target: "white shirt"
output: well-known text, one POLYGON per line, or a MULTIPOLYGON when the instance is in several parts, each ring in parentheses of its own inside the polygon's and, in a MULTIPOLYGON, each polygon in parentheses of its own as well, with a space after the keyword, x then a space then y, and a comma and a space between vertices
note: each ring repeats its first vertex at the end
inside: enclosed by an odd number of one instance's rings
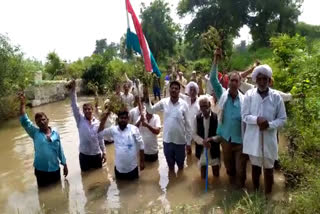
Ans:
MULTIPOLYGON (((104 128, 109 128, 115 125, 116 125, 117 115, 111 112, 106 121, 105 124, 104 128)), ((113 138, 109 136, 104 136, 104 140, 111 142, 113 141, 113 138)))
POLYGON ((138 128, 134 125, 128 124, 124 130, 121 130, 118 125, 105 129, 98 134, 101 139, 104 136, 109 136, 113 137, 114 141, 115 151, 115 165, 117 170, 121 173, 126 173, 130 172, 135 169, 138 165, 137 160, 138 160, 137 155, 139 151, 144 149, 144 143, 141 136, 138 128))
MULTIPOLYGON (((158 148, 157 135, 151 132, 150 129, 142 125, 140 125, 139 128, 144 144, 144 153, 147 154, 155 154, 158 152, 158 148)), ((154 113, 152 117, 149 122, 145 117, 145 119, 146 123, 150 125, 151 127, 156 128, 161 128, 161 123, 159 115, 155 114, 154 113)), ((137 119, 140 120, 140 117, 137 119)))
POLYGON ((167 143, 173 143, 182 145, 185 144, 191 145, 191 135, 192 135, 190 122, 187 117, 188 110, 188 105, 183 99, 179 98, 175 104, 172 103, 170 98, 165 98, 161 100, 153 106, 149 104, 145 105, 147 110, 151 115, 159 111, 164 111, 164 120, 163 141, 167 143))
MULTIPOLYGON (((129 111, 129 123, 134 125, 138 122, 140 115, 139 107, 138 106, 134 108, 129 111)), ((145 107, 146 106, 142 105, 143 114, 145 114, 145 107)))
POLYGON ((210 81, 210 75, 208 74, 206 74, 204 78, 205 78, 206 91, 206 95, 207 94, 213 95, 211 94, 214 93, 214 91, 210 81))
POLYGON ((193 134, 193 139, 197 144, 202 145, 203 145, 203 140, 207 138, 208 138, 209 132, 210 120, 211 112, 208 118, 203 117, 204 133, 204 139, 197 134, 197 120, 198 119, 194 118, 193 123, 194 124, 193 127, 194 127, 193 134))
MULTIPOLYGON (((108 128, 114 125, 116 125, 117 119, 117 115, 112 112, 111 111, 105 123, 104 128, 108 128)), ((96 107, 95 113, 97 117, 101 118, 102 111, 101 111, 97 108, 96 107)), ((105 136, 104 139, 106 141, 112 142, 113 140, 113 138, 109 136, 105 136)))
POLYGON ((99 139, 98 136, 97 132, 100 124, 100 121, 95 118, 91 119, 91 125, 88 120, 81 114, 78 106, 77 105, 77 98, 75 90, 74 92, 71 92, 71 105, 74 117, 78 128, 79 138, 80 139, 79 148, 80 153, 87 155, 96 155, 105 152, 105 146, 103 140, 104 139, 99 139))
POLYGON ((191 125, 192 132, 194 129, 193 122, 195 118, 200 112, 200 108, 198 99, 197 97, 194 103, 191 102, 191 97, 190 97, 186 95, 184 95, 180 93, 180 97, 185 101, 187 102, 189 109, 188 114, 187 112, 187 117, 191 125))
POLYGON ((125 95, 124 92, 121 96, 121 100, 128 108, 128 110, 131 110, 133 107, 134 102, 134 98, 133 94, 129 93, 127 94, 129 95, 125 95))
POLYGON ((287 117, 286 114, 284 103, 279 93, 274 90, 269 88, 269 94, 263 100, 256 88, 255 88, 248 91, 245 96, 242 111, 242 119, 246 124, 246 128, 243 141, 243 153, 258 157, 262 157, 262 142, 261 137, 263 132, 264 157, 276 160, 278 159, 278 146, 276 134, 277 134, 277 129, 284 125, 287 117), (263 117, 268 120, 269 124, 269 128, 261 132, 257 123, 257 117, 263 117))

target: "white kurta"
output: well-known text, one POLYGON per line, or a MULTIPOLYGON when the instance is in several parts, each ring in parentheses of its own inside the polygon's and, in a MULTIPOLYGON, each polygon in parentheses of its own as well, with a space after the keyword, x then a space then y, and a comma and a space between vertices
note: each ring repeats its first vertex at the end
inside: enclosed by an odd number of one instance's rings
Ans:
POLYGON ((187 117, 191 125, 191 131, 195 130, 194 129, 193 124, 193 122, 195 118, 200 112, 199 100, 197 97, 196 100, 194 103, 191 103, 191 97, 188 96, 180 93, 179 96, 181 98, 186 102, 187 102, 189 109, 188 114, 187 112, 187 117))
POLYGON ((172 143, 180 145, 186 144, 191 145, 192 134, 191 130, 191 126, 190 122, 187 117, 187 114, 189 110, 187 103, 183 99, 179 98, 179 99, 176 103, 172 103, 170 97, 162 99, 157 103, 153 106, 150 104, 146 104, 146 109, 150 114, 154 114, 158 112, 158 111, 162 111, 164 120, 163 125, 163 141, 168 143, 172 143))
POLYGON ((257 117, 263 117, 268 120, 269 124, 269 128, 263 132, 264 146, 264 157, 276 160, 278 159, 277 129, 284 125, 287 117, 286 114, 284 103, 279 93, 274 90, 269 88, 269 94, 263 99, 257 91, 257 87, 248 91, 245 96, 242 111, 242 119, 246 124, 246 128, 243 141, 243 153, 254 156, 258 157, 262 157, 262 150, 261 133, 257 124, 257 117))

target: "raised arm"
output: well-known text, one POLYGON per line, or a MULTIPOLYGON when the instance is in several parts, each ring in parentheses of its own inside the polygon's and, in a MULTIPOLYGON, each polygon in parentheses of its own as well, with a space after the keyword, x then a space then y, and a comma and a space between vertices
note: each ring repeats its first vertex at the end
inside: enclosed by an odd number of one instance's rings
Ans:
POLYGON ((149 101, 149 100, 145 103, 146 105, 146 111, 151 114, 154 114, 158 112, 159 111, 163 111, 164 107, 163 104, 163 100, 161 100, 157 103, 154 105, 152 105, 149 101))
POLYGON ((139 148, 139 152, 140 166, 140 170, 143 170, 145 168, 144 163, 144 143, 142 137, 138 128, 136 127, 135 127, 133 135, 138 148, 139 148))
POLYGON ((154 116, 156 121, 156 123, 154 127, 150 125, 146 122, 146 120, 145 118, 142 122, 142 125, 148 128, 153 134, 157 135, 159 134, 161 129, 160 119, 158 116, 157 118, 155 114, 154 116))
POLYGON ((20 101, 20 122, 22 126, 31 138, 33 138, 35 133, 38 129, 33 125, 32 121, 30 121, 26 113, 25 112, 25 95, 23 93, 19 93, 18 96, 18 97, 20 101))
POLYGON ((218 100, 219 100, 223 92, 223 88, 218 79, 217 72, 218 67, 217 63, 218 63, 219 56, 218 56, 219 54, 216 49, 214 54, 214 58, 213 63, 210 74, 210 82, 214 91, 216 95, 218 100))
POLYGON ((245 71, 240 73, 241 77, 241 78, 245 79, 248 75, 252 73, 255 68, 256 67, 260 65, 260 61, 256 60, 256 61, 253 66, 245 71))
POLYGON ((68 87, 70 91, 71 105, 74 117, 78 126, 79 123, 81 118, 81 116, 80 110, 77 104, 77 98, 76 91, 75 87, 76 89, 76 84, 75 80, 72 80, 71 83, 69 83, 68 87))
POLYGON ((280 95, 285 103, 286 102, 293 100, 292 99, 292 94, 291 93, 287 93, 277 90, 276 90, 280 95))

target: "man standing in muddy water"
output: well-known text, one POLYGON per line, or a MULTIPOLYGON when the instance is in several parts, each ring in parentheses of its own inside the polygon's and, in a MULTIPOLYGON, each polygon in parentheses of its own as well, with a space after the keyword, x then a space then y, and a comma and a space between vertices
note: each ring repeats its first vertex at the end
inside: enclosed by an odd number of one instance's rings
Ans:
POLYGON ((242 110, 242 117, 247 126, 244 134, 243 151, 244 153, 249 155, 250 161, 252 165, 252 179, 255 191, 259 189, 259 184, 262 166, 264 170, 264 182, 265 194, 271 194, 273 182, 273 173, 274 163, 278 158, 277 129, 284 125, 286 118, 286 112, 283 100, 278 92, 270 88, 269 87, 272 75, 272 69, 267 65, 260 65, 255 68, 252 75, 252 80, 257 83, 257 88, 253 88, 246 93, 242 110))
POLYGON ((177 81, 172 81, 169 87, 170 97, 161 100, 153 106, 150 104, 149 97, 147 93, 144 94, 144 98, 146 105, 146 109, 150 114, 154 114, 159 111, 164 111, 163 137, 164 153, 168 166, 170 175, 174 173, 175 163, 178 167, 180 173, 182 171, 184 167, 185 153, 186 148, 188 154, 191 154, 191 135, 192 137, 190 121, 188 119, 187 114, 189 109, 187 103, 183 99, 179 98, 180 87, 180 83, 177 81))
POLYGON ((106 161, 106 157, 105 146, 103 139, 99 139, 97 133, 100 121, 93 116, 93 106, 91 103, 87 103, 83 104, 83 111, 84 115, 81 114, 79 108, 77 104, 77 97, 75 88, 77 83, 73 80, 68 86, 70 89, 71 105, 73 113, 78 129, 80 143, 79 144, 79 159, 81 171, 87 171, 93 169, 102 168, 102 164, 106 161))
POLYGON ((99 138, 102 138, 106 136, 112 137, 114 139, 115 153, 115 166, 114 170, 116 179, 125 180, 133 180, 139 178, 138 161, 137 155, 139 152, 140 166, 140 170, 144 170, 144 143, 138 128, 134 125, 128 124, 129 120, 129 113, 127 108, 123 108, 117 113, 118 117, 118 125, 115 125, 109 128, 104 129, 104 125, 110 113, 104 113, 101 119, 101 123, 98 130, 99 138))
POLYGON ((210 77, 210 81, 213 89, 218 100, 218 126, 217 133, 221 138, 221 142, 224 164, 231 184, 235 181, 238 188, 242 188, 245 186, 246 174, 246 168, 248 156, 242 152, 243 147, 242 142, 242 136, 244 128, 241 116, 241 110, 244 96, 242 94, 239 90, 241 78, 239 73, 231 73, 229 76, 229 87, 227 91, 223 91, 223 88, 217 77, 217 64, 222 54, 222 50, 218 47, 214 53, 214 59, 210 77))
POLYGON ((19 93, 20 105, 20 121, 22 126, 33 140, 35 153, 34 156, 35 156, 34 161, 35 174, 37 181, 38 187, 44 187, 56 183, 60 183, 60 164, 64 166, 63 172, 65 177, 68 175, 68 169, 66 161, 58 132, 53 129, 49 126, 49 120, 44 112, 39 112, 35 114, 35 121, 38 127, 37 129, 30 120, 25 112, 25 96, 21 93, 19 93))

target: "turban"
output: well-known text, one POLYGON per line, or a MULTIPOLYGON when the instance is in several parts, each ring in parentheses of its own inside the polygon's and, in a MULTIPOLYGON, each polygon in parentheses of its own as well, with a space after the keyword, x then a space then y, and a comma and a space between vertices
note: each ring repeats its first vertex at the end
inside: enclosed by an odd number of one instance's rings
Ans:
POLYGON ((198 84, 192 81, 188 83, 185 90, 186 94, 190 95, 190 91, 191 87, 194 87, 196 89, 197 95, 199 93, 199 89, 198 84))
POLYGON ((262 74, 270 78, 271 80, 272 74, 272 70, 269 65, 263 64, 265 65, 260 65, 256 67, 253 71, 252 75, 252 79, 255 83, 256 81, 256 77, 257 79, 258 74, 262 74))

